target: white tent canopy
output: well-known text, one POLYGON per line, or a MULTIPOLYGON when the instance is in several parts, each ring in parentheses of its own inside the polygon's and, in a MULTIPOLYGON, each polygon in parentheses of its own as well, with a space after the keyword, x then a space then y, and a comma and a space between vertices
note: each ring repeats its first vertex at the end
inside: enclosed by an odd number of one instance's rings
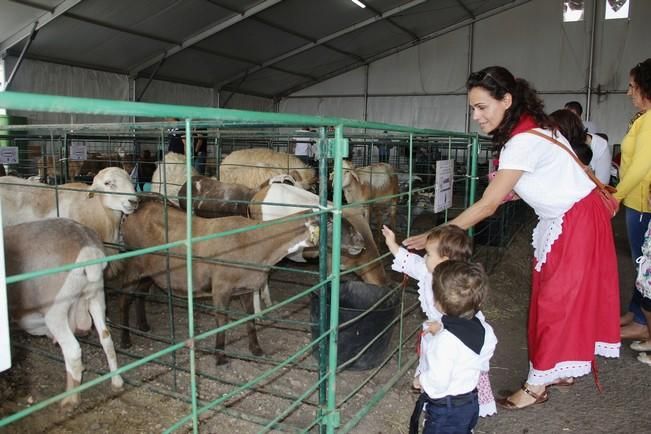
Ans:
MULTIPOLYGON (((465 130, 468 121, 464 83, 469 71, 499 63, 534 84, 545 100, 549 112, 562 107, 567 100, 579 100, 598 127, 618 143, 634 110, 625 92, 630 68, 650 55, 651 38, 645 25, 651 20, 651 1, 630 0, 629 19, 604 20, 608 0, 586 0, 583 21, 562 22, 563 0, 368 0, 363 10, 348 0, 268 0, 264 1, 170 0, 135 2, 127 0, 1 0, 0 5, 0 52, 6 52, 3 82, 17 68, 8 89, 53 94, 198 105, 338 116, 442 129, 465 130)), ((69 122, 70 118, 44 114, 30 122, 69 122)), ((84 122, 86 117, 75 117, 75 122, 84 122)))

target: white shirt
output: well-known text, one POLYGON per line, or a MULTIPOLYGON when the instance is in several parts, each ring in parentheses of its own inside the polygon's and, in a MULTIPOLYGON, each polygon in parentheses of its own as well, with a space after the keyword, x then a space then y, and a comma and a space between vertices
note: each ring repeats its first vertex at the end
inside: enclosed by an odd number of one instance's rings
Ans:
MULTIPOLYGON (((392 270, 404 273, 417 280, 419 300, 421 304, 421 308, 427 317, 428 321, 441 321, 442 313, 435 307, 435 297, 432 285, 432 274, 427 270, 425 259, 418 255, 409 252, 401 246, 392 263, 392 270)), ((421 338, 420 346, 421 350, 421 354, 426 352, 431 343, 434 336, 429 333, 425 333, 421 338)), ((485 372, 489 371, 489 361, 492 354, 486 359, 482 357, 481 366, 481 370, 485 372)), ((492 329, 485 321, 485 317, 480 310, 476 315, 484 327, 492 329)), ((422 372, 423 368, 421 365, 422 357, 415 375, 417 376, 422 372)), ((427 327, 427 323, 423 323, 423 330, 426 331, 427 327)))
MULTIPOLYGON (((571 156, 557 145, 541 137, 525 133, 521 133, 514 136, 506 143, 500 154, 499 170, 507 169, 524 171, 513 190, 529 205, 533 208, 539 218, 556 218, 565 214, 576 202, 585 197, 594 189, 595 185, 571 156)), ((561 142, 573 153, 569 144, 562 135, 558 134, 556 138, 561 142)), ((536 130, 550 136, 550 132, 537 128, 536 130)))
POLYGON ((601 137, 595 134, 589 134, 592 138, 590 146, 592 150, 593 155, 589 165, 593 170, 597 178, 604 184, 608 184, 610 180, 610 172, 612 157, 610 149, 607 141, 601 137))
POLYGON ((592 135, 597 133, 598 131, 595 123, 591 121, 587 121, 587 120, 583 122, 584 127, 587 131, 589 133, 592 135))
POLYGON ((411 253, 401 246, 392 263, 392 270, 403 273, 417 280, 418 284, 418 294, 422 310, 430 321, 440 321, 442 314, 435 306, 432 285, 432 273, 428 272, 424 257, 411 253))
POLYGON ((482 321, 485 331, 485 340, 479 355, 466 346, 454 335, 445 328, 433 336, 429 345, 421 352, 421 362, 422 371, 419 377, 421 386, 430 398, 435 399, 447 396, 468 393, 477 387, 484 360, 487 364, 494 352, 497 340, 491 326, 482 321))

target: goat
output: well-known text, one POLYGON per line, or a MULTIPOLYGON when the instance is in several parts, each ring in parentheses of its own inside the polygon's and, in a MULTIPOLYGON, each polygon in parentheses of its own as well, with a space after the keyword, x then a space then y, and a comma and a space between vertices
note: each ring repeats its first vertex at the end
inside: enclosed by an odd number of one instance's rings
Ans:
MULTIPOLYGON (((117 371, 117 360, 112 339, 105 322, 105 305, 103 275, 105 262, 19 282, 9 285, 8 292, 11 315, 21 328, 33 335, 46 335, 59 343, 65 361, 67 381, 66 391, 76 387, 81 383, 83 367, 80 348, 73 331, 88 331, 94 322, 111 372, 117 371)), ((104 258, 103 245, 95 232, 70 219, 53 218, 6 227, 4 231, 4 244, 7 275, 15 275, 68 264, 104 258)), ((80 402, 79 394, 73 394, 62 400, 61 406, 76 406, 80 402)), ((124 382, 118 374, 111 378, 113 388, 121 388, 124 382)))
POLYGON ((220 166, 220 180, 243 185, 253 189, 257 188, 276 175, 289 174, 296 182, 296 186, 308 190, 312 189, 317 179, 315 170, 293 155, 274 151, 266 148, 254 148, 235 151, 224 158, 220 166))
MULTIPOLYGON (((192 209, 195 215, 205 218, 213 218, 237 215, 248 216, 248 203, 257 191, 257 189, 252 189, 242 185, 218 181, 213 178, 202 176, 193 176, 191 182, 192 196, 193 200, 192 209)), ((181 187, 178 194, 180 207, 185 210, 187 205, 186 198, 186 182, 181 187)))
MULTIPOLYGON (((116 167, 102 169, 94 178, 92 185, 77 183, 64 184, 56 188, 12 176, 0 177, 0 200, 2 204, 2 216, 3 226, 55 217, 65 217, 76 221, 96 231, 103 242, 119 244, 120 222, 123 214, 130 214, 137 208, 138 200, 130 177, 124 170, 116 167)), ((108 268, 107 278, 113 277, 119 270, 118 263, 112 262, 108 268)))
POLYGON ((390 219, 392 227, 396 227, 397 204, 399 191, 399 187, 398 178, 389 164, 383 163, 377 163, 370 166, 355 168, 351 161, 343 160, 343 172, 342 187, 347 203, 366 202, 370 200, 387 196, 396 196, 368 204, 364 204, 362 209, 367 219, 371 221, 371 211, 376 216, 375 220, 375 224, 382 225, 382 207, 390 206, 390 219))
MULTIPOLYGON (((246 312, 253 313, 252 291, 259 291, 267 281, 269 268, 299 248, 316 245, 318 241, 318 227, 314 219, 281 221, 272 226, 234 234, 217 239, 195 243, 193 247, 193 255, 198 257, 193 262, 193 288, 197 296, 210 294, 217 309, 215 316, 217 328, 226 324, 227 315, 222 312, 228 308, 231 298, 236 290, 248 290, 239 296, 246 312), (213 260, 247 262, 261 265, 263 269, 212 262, 213 260), (201 261, 203 257, 210 261, 201 261)), ((143 202, 136 213, 129 215, 123 225, 124 242, 129 248, 136 249, 149 247, 184 239, 186 234, 186 215, 180 210, 172 208, 167 209, 167 239, 163 203, 152 200, 143 202)), ((148 285, 151 281, 161 288, 167 285, 167 259, 165 255, 148 254, 126 260, 125 285, 148 285)), ((260 222, 239 216, 212 219, 192 218, 193 236, 202 236, 247 227, 260 222)), ((170 258, 169 281, 174 292, 187 293, 186 258, 182 256, 170 258)), ((247 327, 250 351, 255 355, 263 354, 257 339, 254 322, 248 322, 247 327)), ((224 355, 225 339, 224 332, 216 335, 217 364, 227 363, 224 355)), ((129 325, 129 308, 132 297, 125 293, 121 300, 123 325, 129 325)), ((127 347, 131 344, 129 331, 125 328, 122 333, 122 345, 127 347)), ((147 327, 143 309, 137 309, 138 323, 141 327, 147 327)), ((184 255, 185 246, 170 249, 172 254, 184 255)))
MULTIPOLYGON (((360 210, 346 207, 343 211, 342 228, 342 247, 341 266, 342 270, 353 269, 358 276, 366 282, 381 286, 388 283, 387 277, 381 261, 356 269, 358 267, 380 257, 379 252, 373 237, 367 220, 360 210)), ((307 209, 305 206, 314 206, 313 211, 319 208, 319 196, 287 184, 272 184, 258 192, 253 198, 250 207, 250 211, 253 218, 265 220, 284 217, 307 209)), ((313 258, 318 253, 318 249, 305 249, 302 255, 313 258)))
MULTIPOLYGON (((152 186, 151 191, 166 196, 171 203, 178 207, 179 203, 178 196, 180 188, 186 181, 186 159, 184 155, 172 152, 168 152, 165 156, 163 162, 159 162, 152 176, 152 186)), ((199 175, 196 169, 191 168, 191 176, 195 176, 199 175)))

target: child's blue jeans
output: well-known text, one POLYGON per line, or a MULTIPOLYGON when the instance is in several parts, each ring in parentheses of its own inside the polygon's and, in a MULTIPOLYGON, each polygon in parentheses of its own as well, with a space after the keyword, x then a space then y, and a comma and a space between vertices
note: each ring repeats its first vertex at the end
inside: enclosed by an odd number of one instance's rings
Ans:
POLYGON ((425 421, 423 434, 470 434, 477 423, 479 415, 478 393, 476 389, 471 392, 462 395, 452 396, 436 399, 431 399, 424 394, 419 399, 420 406, 417 402, 415 411, 419 412, 416 415, 412 414, 412 420, 410 426, 410 432, 417 432, 418 418, 423 399, 425 402, 425 421), (414 415, 417 419, 414 421, 414 415))

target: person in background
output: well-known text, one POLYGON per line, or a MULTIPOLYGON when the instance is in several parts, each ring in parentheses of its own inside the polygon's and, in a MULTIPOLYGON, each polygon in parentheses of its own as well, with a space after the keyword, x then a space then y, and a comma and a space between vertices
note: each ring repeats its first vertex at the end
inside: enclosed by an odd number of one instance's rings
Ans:
MULTIPOLYGON (((583 112, 583 108, 581 104, 577 101, 570 101, 565 104, 564 108, 571 111, 577 115, 581 120, 583 112)), ((596 134, 598 130, 594 122, 586 120, 582 122, 587 133, 596 134)))
MULTIPOLYGON (((179 154, 185 155, 185 132, 177 127, 173 127, 168 129, 168 152, 173 152, 179 154)), ((165 121, 172 122, 177 122, 181 119, 175 118, 169 118, 165 121)))
MULTIPOLYGON (((314 141, 310 137, 301 136, 293 138, 295 142, 294 155, 297 157, 304 163, 307 165, 312 165, 313 159, 313 151, 312 147, 314 141)), ((313 132, 313 130, 309 129, 301 129, 296 132, 307 134, 313 132)))
MULTIPOLYGON (((648 203, 651 177, 651 116, 648 111, 651 106, 651 57, 633 67, 630 72, 627 95, 631 97, 633 106, 639 111, 630 123, 628 131, 621 144, 621 163, 619 173, 619 182, 616 187, 615 197, 623 203, 625 209, 627 233, 633 260, 641 256, 641 249, 645 232, 651 219, 651 210, 648 203)), ((651 345, 648 341, 649 333, 646 316, 641 307, 641 294, 633 288, 632 298, 627 311, 621 318, 621 338, 647 341, 643 347, 651 349, 651 345)))
POLYGON ((418 434, 420 413, 424 410, 426 414, 423 433, 471 433, 478 420, 479 410, 477 385, 479 380, 482 364, 482 358, 490 359, 494 352, 497 340, 491 326, 479 319, 477 315, 488 291, 488 278, 481 264, 455 260, 442 261, 435 269, 430 290, 436 294, 436 307, 442 314, 440 321, 442 326, 432 337, 430 344, 421 351, 419 364, 422 368, 419 378, 422 391, 415 405, 410 421, 409 434, 418 434))
POLYGON ((206 168, 207 150, 207 142, 208 140, 205 131, 207 130, 204 128, 198 128, 195 135, 193 144, 194 150, 194 158, 193 165, 200 175, 205 175, 206 168))
POLYGON ((154 173, 157 167, 150 150, 144 150, 141 160, 138 164, 138 186, 141 191, 145 191, 145 185, 152 182, 153 173, 154 173))
MULTIPOLYGON (((593 183, 570 153, 550 141, 552 137, 569 147, 567 140, 556 132, 556 126, 545 113, 543 103, 527 81, 513 76, 505 67, 491 66, 469 75, 466 85, 473 116, 483 133, 490 135, 495 145, 501 149, 497 174, 479 200, 448 223, 466 229, 493 215, 504 199, 512 190, 534 210, 539 219, 533 234, 534 259, 527 334, 528 340, 529 372, 523 387, 497 402, 506 409, 519 409, 546 402, 548 398, 547 386, 568 386, 574 384, 576 377, 589 374, 596 362, 595 356, 618 357, 620 348, 619 329, 619 284, 616 255, 610 215, 593 183)), ((427 233, 407 238, 402 244, 408 248, 421 249, 427 238, 427 233)))
POLYGON ((550 116, 557 124, 563 136, 567 138, 576 154, 582 162, 592 170, 595 175, 602 183, 607 185, 610 181, 612 160, 611 153, 607 141, 597 134, 593 135, 584 131, 580 118, 569 110, 564 109, 553 112, 550 116))
POLYGON ((562 135, 567 139, 578 158, 584 165, 589 166, 590 162, 593 157, 593 152, 586 143, 587 134, 580 119, 571 111, 566 109, 562 109, 554 112, 549 115, 551 120, 555 122, 562 135))
MULTIPOLYGON (((400 272, 418 280, 418 291, 421 308, 427 319, 423 325, 423 331, 419 337, 418 346, 421 353, 425 353, 433 338, 440 328, 442 314, 436 306, 437 295, 432 288, 432 274, 437 265, 448 260, 469 261, 472 254, 472 240, 465 231, 455 225, 446 225, 434 228, 430 231, 425 248, 427 253, 425 257, 411 253, 397 244, 394 232, 386 226, 381 229, 387 246, 394 257, 392 267, 394 271, 400 272)), ((480 354, 482 364, 478 387, 479 407, 479 416, 484 417, 496 414, 496 404, 491 388, 489 374, 491 354, 480 354)), ((413 384, 414 389, 421 390, 419 379, 420 375, 423 371, 423 365, 419 363, 415 373, 413 384)), ((482 312, 478 311, 475 316, 484 324, 485 318, 482 312)))

